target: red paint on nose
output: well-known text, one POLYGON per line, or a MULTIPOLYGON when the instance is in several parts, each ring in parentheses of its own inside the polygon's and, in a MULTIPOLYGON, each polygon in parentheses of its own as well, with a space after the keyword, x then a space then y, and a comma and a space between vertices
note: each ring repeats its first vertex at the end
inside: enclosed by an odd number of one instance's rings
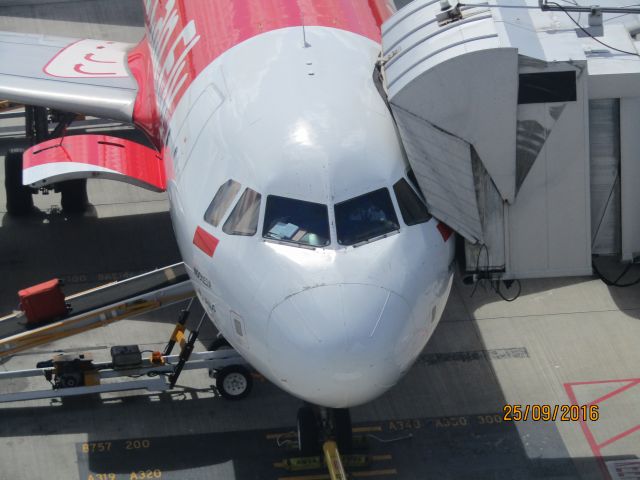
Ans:
POLYGON ((197 227, 194 236, 193 240, 193 244, 201 250, 210 257, 213 257, 215 251, 220 241, 217 238, 210 234, 200 227, 197 227))
POLYGON ((441 234, 445 243, 452 236, 453 232, 453 230, 447 225, 441 222, 439 222, 437 226, 437 228, 441 234))

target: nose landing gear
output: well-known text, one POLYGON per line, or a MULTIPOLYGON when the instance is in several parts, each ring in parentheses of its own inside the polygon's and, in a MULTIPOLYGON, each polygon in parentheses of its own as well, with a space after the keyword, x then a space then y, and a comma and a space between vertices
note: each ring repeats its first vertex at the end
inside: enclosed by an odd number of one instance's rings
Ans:
POLYGON ((318 455, 320 451, 324 453, 325 463, 330 474, 332 480, 347 478, 345 473, 340 454, 350 453, 352 449, 352 430, 350 414, 348 409, 333 409, 306 405, 299 409, 297 416, 297 427, 299 451, 305 456, 318 455))
POLYGON ((352 450, 352 430, 350 414, 348 409, 334 409, 309 405, 305 405, 298 410, 297 418, 298 440, 300 453, 312 455, 319 453, 323 442, 329 440, 334 440, 337 444, 341 452, 348 453, 352 450))

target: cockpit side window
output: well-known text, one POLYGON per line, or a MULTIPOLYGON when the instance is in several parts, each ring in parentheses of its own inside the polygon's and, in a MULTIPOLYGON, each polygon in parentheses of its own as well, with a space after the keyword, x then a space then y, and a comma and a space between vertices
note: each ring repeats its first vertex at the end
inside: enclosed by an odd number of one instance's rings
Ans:
POLYGON ((260 208, 261 196, 259 193, 247 187, 242 195, 223 226, 223 232, 230 235, 253 236, 257 231, 258 221, 260 208))
POLYGON ((393 188, 396 195, 401 214, 405 223, 409 226, 427 222, 432 218, 425 205, 411 187, 407 181, 403 178, 394 184, 393 188))
POLYGON ((383 188, 335 205, 336 224, 338 243, 345 246, 357 244, 386 234, 399 229, 399 224, 388 189, 383 188))
POLYGON ((263 231, 264 238, 314 247, 323 247, 330 244, 330 235, 327 205, 271 195, 267 198, 263 231))
POLYGON ((227 211, 236 195, 240 189, 241 184, 231 179, 221 185, 204 215, 204 220, 208 223, 216 227, 217 227, 227 211))

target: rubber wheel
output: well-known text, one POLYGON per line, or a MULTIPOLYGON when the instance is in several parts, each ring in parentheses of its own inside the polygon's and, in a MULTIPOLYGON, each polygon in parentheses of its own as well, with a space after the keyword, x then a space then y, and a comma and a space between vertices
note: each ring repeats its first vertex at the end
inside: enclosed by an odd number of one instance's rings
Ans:
POLYGON ((58 183, 57 189, 61 192, 61 206, 66 213, 75 214, 81 214, 86 211, 88 206, 87 183, 87 179, 76 179, 58 183))
POLYGON ((216 351, 222 348, 226 347, 231 348, 231 346, 227 340, 223 337, 218 337, 209 345, 208 350, 211 351, 216 351))
POLYGON ((333 409, 334 432, 338 446, 340 452, 346 454, 351 452, 353 445, 352 427, 350 413, 348 409, 333 409))
POLYGON ((251 374, 245 367, 238 365, 233 365, 223 368, 217 372, 216 379, 216 388, 223 397, 229 400, 239 400, 245 398, 250 394, 253 384, 253 380, 251 374))
POLYGON ((61 383, 62 388, 73 388, 80 385, 81 382, 80 382, 79 378, 75 375, 63 375, 60 380, 60 385, 61 383))
POLYGON ((312 456, 317 454, 320 452, 318 422, 312 408, 308 407, 303 407, 298 410, 297 417, 297 427, 299 451, 304 455, 312 456))
POLYGON ((6 206, 8 214, 15 216, 19 216, 26 215, 32 212, 34 204, 32 195, 33 191, 30 187, 22 185, 22 151, 9 151, 5 157, 5 179, 6 201, 6 206))

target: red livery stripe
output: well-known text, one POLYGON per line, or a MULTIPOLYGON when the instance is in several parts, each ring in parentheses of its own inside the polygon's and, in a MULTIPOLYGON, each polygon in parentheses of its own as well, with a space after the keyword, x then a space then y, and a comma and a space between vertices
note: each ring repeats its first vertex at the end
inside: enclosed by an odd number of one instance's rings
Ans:
MULTIPOLYGON (((144 0, 147 17, 148 36, 161 115, 166 120, 171 114, 193 80, 220 55, 241 42, 265 32, 288 27, 305 26, 323 26, 346 30, 369 38, 377 42, 381 41, 380 23, 392 14, 387 0, 149 0, 144 0)), ((135 105, 134 121, 148 130, 151 125, 156 131, 150 133, 157 139, 157 124, 152 121, 153 114, 151 106, 135 105)), ((137 64, 131 69, 139 82, 149 80, 137 64)), ((146 45, 142 43, 135 53, 145 52, 146 45)), ((139 103, 148 101, 140 97, 139 103)), ((130 65, 135 58, 130 57, 130 65)))
POLYGON ((219 243, 218 239, 200 227, 198 226, 195 232, 193 240, 193 244, 201 250, 211 258, 214 254, 216 249, 219 243))

